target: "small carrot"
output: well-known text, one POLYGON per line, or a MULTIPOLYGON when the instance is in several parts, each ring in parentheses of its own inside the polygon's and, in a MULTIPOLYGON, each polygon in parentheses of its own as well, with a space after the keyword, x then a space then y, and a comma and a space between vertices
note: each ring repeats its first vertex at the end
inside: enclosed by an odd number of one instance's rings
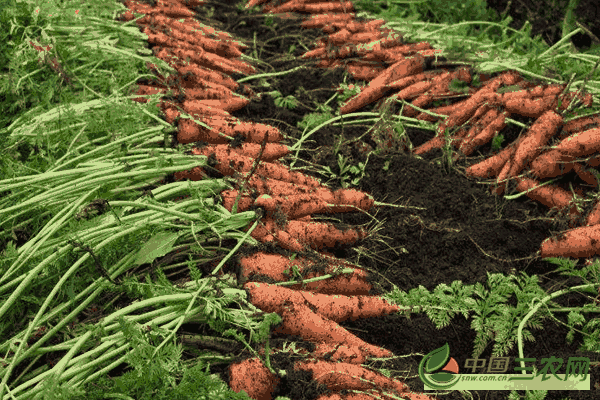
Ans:
MULTIPOLYGON (((234 205, 238 195, 238 190, 226 190, 222 191, 220 195, 223 201, 223 206, 231 213, 234 205)), ((254 200, 251 196, 247 195, 242 195, 238 201, 237 212, 241 212, 249 210, 254 204, 254 200)))
POLYGON ((187 100, 183 102, 183 108, 187 113, 192 114, 202 115, 206 114, 211 115, 229 116, 229 112, 234 112, 248 105, 250 100, 242 96, 236 95, 223 100, 218 99, 202 100, 187 100))
POLYGON ((357 229, 349 228, 351 229, 340 230, 330 223, 312 222, 307 222, 295 220, 289 220, 284 231, 290 235, 294 239, 304 246, 308 246, 319 251, 325 247, 330 248, 334 248, 340 245, 352 245, 367 236, 367 231, 361 228, 357 229))
POLYGON ((576 157, 588 156, 600 150, 600 128, 594 128, 570 136, 564 139, 557 145, 553 149, 565 155, 576 157))
POLYGON ((507 100, 504 104, 506 110, 511 113, 533 118, 538 118, 548 111, 553 109, 553 103, 555 103, 557 97, 553 95, 537 98, 515 98, 507 100))
POLYGON ((558 237, 549 238, 542 242, 540 249, 540 255, 542 258, 553 257, 566 257, 585 258, 600 254, 600 224, 595 225, 579 227, 562 232, 558 237))
MULTIPOLYGON (((226 176, 233 176, 235 172, 247 173, 251 170, 254 160, 239 154, 234 150, 228 147, 225 149, 220 148, 216 149, 209 146, 197 150, 197 154, 201 154, 207 156, 215 155, 216 163, 214 166, 220 173, 226 176)), ((316 188, 321 185, 319 180, 300 173, 295 171, 290 171, 286 166, 268 162, 260 162, 256 170, 256 174, 293 183, 305 185, 316 188)))
MULTIPOLYGON (((254 143, 244 143, 239 147, 233 148, 226 144, 220 144, 209 146, 216 151, 225 151, 229 148, 236 152, 238 154, 251 158, 256 158, 260 151, 261 145, 254 143)), ((271 143, 266 143, 265 148, 260 159, 269 162, 273 162, 289 153, 289 149, 288 146, 271 143)), ((192 148, 192 154, 199 155, 205 154, 205 151, 197 148, 192 148)))
POLYGON ((269 370, 257 356, 240 361, 234 362, 228 367, 229 383, 230 389, 237 393, 245 391, 248 397, 252 399, 271 399, 276 387, 281 379, 269 371, 269 370))

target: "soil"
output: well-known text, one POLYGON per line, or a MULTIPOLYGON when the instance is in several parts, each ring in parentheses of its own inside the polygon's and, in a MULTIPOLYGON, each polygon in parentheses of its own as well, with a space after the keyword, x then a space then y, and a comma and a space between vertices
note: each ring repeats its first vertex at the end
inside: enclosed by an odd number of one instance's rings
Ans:
MULTIPOLYGON (((372 194, 377 201, 407 206, 403 208, 383 206, 376 209, 371 216, 360 213, 329 214, 323 218, 355 226, 360 225, 378 229, 376 234, 352 247, 335 249, 334 254, 363 266, 378 276, 379 290, 389 290, 394 286, 405 291, 422 286, 431 292, 439 284, 460 281, 465 285, 481 284, 487 289, 490 274, 538 276, 540 287, 549 293, 584 283, 580 278, 570 278, 553 271, 555 266, 537 256, 540 243, 554 233, 566 228, 564 218, 524 196, 510 202, 490 193, 488 185, 465 177, 464 168, 490 154, 490 146, 483 147, 476 156, 459 160, 450 167, 444 164, 441 151, 426 154, 422 159, 411 156, 407 150, 407 137, 415 148, 433 136, 433 131, 404 126, 406 137, 385 144, 393 128, 385 121, 378 123, 378 134, 372 134, 373 123, 324 127, 304 141, 295 167, 319 178, 333 188, 339 187, 340 181, 320 172, 324 166, 339 174, 338 157, 343 155, 351 166, 365 163, 364 176, 355 188, 372 194), (366 150, 378 150, 379 154, 366 157, 366 150)), ((239 118, 276 126, 290 138, 300 139, 303 133, 296 124, 315 110, 315 104, 325 104, 335 93, 335 88, 343 82, 343 69, 328 70, 317 68, 314 61, 297 59, 325 33, 318 29, 301 29, 299 15, 283 19, 267 15, 241 13, 232 1, 211 2, 204 8, 210 16, 200 21, 230 33, 250 46, 249 55, 255 43, 258 56, 265 63, 257 67, 264 73, 286 71, 290 73, 264 79, 268 85, 260 86, 258 81, 248 81, 255 93, 278 91, 285 97, 293 94, 299 103, 292 109, 278 107, 270 96, 265 96, 232 114, 239 118)), ((471 317, 455 316, 446 327, 438 329, 425 313, 414 313, 409 318, 399 315, 345 322, 341 324, 365 341, 391 350, 398 359, 370 363, 374 367, 386 368, 418 392, 423 390, 423 384, 416 374, 421 357, 447 343, 460 368, 476 353, 474 342, 476 336, 471 317)), ((566 312, 541 320, 539 329, 530 329, 536 342, 525 342, 524 354, 537 359, 536 367, 541 368, 540 359, 551 356, 565 358, 579 356, 589 357, 592 363, 599 361, 598 352, 580 351, 582 336, 576 332, 573 344, 567 344, 566 312)), ((308 376, 295 374, 288 370, 288 377, 275 394, 298 400, 315 398, 321 391, 308 376)), ((547 399, 563 398, 586 399, 598 396, 596 366, 590 367, 591 392, 557 391, 548 393, 547 399)), ((589 296, 574 293, 558 297, 555 303, 573 308, 590 302, 589 296)), ((490 328, 489 340, 483 339, 479 358, 490 359, 496 332, 490 328)), ((505 399, 509 392, 473 391, 472 396, 477 399, 505 399)), ((275 368, 288 369, 293 361, 290 356, 275 356, 272 361, 275 368)), ((536 23, 531 34, 543 34, 553 41, 552 32, 536 23)), ((454 391, 439 397, 451 399, 468 398, 468 394, 454 391)), ((512 365, 519 352, 515 344, 505 355, 512 365)), ((524 17, 516 6, 507 11, 519 23, 524 17)), ((506 138, 509 142, 520 133, 520 129, 507 128, 506 138)), ((508 292, 508 308, 517 306, 517 296, 508 292)), ((566 187, 577 178, 569 175, 562 183, 566 187)), ((372 111, 381 104, 372 104, 359 111, 372 111)), ((494 8, 505 8, 504 2, 490 2, 494 8)), ((521 314, 509 336, 514 338, 521 314)), ((274 337, 272 346, 287 339, 274 337)), ((365 83, 348 78, 346 84, 365 83)), ((523 118, 519 122, 532 123, 531 119, 523 118)))

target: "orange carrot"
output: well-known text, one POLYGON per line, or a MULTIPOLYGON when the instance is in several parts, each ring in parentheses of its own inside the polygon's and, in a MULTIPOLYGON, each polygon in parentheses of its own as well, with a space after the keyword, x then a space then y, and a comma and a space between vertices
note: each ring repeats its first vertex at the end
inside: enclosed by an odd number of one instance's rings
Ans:
POLYGON ((301 337, 305 340, 315 343, 343 344, 353 346, 357 346, 366 356, 377 357, 389 357, 393 354, 388 350, 367 343, 346 330, 337 323, 322 317, 311 310, 306 304, 284 303, 283 312, 281 316, 283 320, 281 326, 273 329, 273 332, 277 334, 296 335, 301 337))
POLYGON ((309 193, 305 193, 282 197, 275 197, 265 194, 258 197, 255 202, 255 205, 263 208, 267 211, 274 212, 279 211, 283 213, 290 219, 296 219, 308 215, 325 212, 328 207, 327 203, 321 198, 315 196, 309 193))
POLYGON ((229 376, 229 385, 232 390, 237 393, 245 391, 248 396, 253 399, 272 399, 272 395, 280 380, 280 378, 270 372, 258 357, 246 359, 242 361, 232 363, 228 368, 229 376))
POLYGON ((590 155, 600 150, 600 128, 593 128, 595 129, 590 129, 583 132, 577 133, 562 140, 554 149, 565 155, 569 155, 575 157, 580 157, 590 155))
MULTIPOLYGON (((254 143, 243 143, 241 147, 233 148, 226 144, 221 144, 210 146, 213 149, 218 152, 225 151, 230 148, 238 154, 252 158, 256 158, 260 151, 261 145, 254 143)), ((260 159, 266 162, 273 162, 289 153, 289 148, 286 146, 273 143, 267 143, 260 159)), ((204 155, 205 151, 198 148, 192 148, 192 154, 199 155, 204 155)))
POLYGON ((571 120, 563 125, 562 131, 560 135, 560 139, 564 138, 575 133, 582 132, 586 130, 598 127, 600 124, 600 113, 596 113, 594 114, 581 117, 571 120))
POLYGON ((351 1, 346 2, 332 3, 325 2, 321 2, 316 4, 304 4, 301 10, 297 11, 303 11, 312 14, 320 14, 330 12, 338 12, 349 13, 354 11, 354 7, 351 1))
POLYGON ((341 345, 326 343, 317 343, 315 349, 310 355, 316 359, 326 360, 337 362, 343 362, 360 365, 366 362, 367 360, 364 353, 356 345, 341 345))
POLYGON ((340 230, 330 223, 312 222, 307 222, 295 220, 289 220, 285 228, 285 232, 304 246, 307 246, 320 251, 323 247, 334 248, 340 245, 353 245, 357 240, 367 237, 367 231, 361 228, 357 229, 352 229, 340 230))
POLYGON ((552 105, 556 101, 557 95, 550 95, 545 97, 535 98, 516 98, 508 99, 504 104, 506 110, 511 113, 533 118, 538 118, 548 111, 553 109, 552 105))
POLYGON ((547 178, 556 177, 570 172, 573 168, 574 163, 572 162, 575 158, 575 157, 568 155, 554 149, 541 154, 531 163, 530 170, 533 174, 539 178, 547 178))
POLYGON ((495 155, 488 158, 478 163, 472 165, 465 170, 467 176, 483 178, 485 179, 494 176, 498 176, 503 168, 507 163, 514 153, 515 148, 514 143, 511 144, 495 155))
POLYGON ((587 226, 591 226, 600 224, 600 202, 596 199, 595 203, 592 209, 587 216, 585 225, 587 226))
POLYGON ((519 142, 516 148, 515 153, 511 161, 511 166, 507 178, 516 176, 532 161, 540 154, 542 146, 545 146, 549 139, 557 133, 563 120, 562 116, 551 110, 546 112, 537 119, 528 131, 519 142))
POLYGON ((383 71, 383 67, 375 65, 369 65, 358 63, 360 62, 350 62, 346 65, 346 69, 349 73, 353 75, 354 79, 361 80, 370 81, 383 71))
MULTIPOLYGON (((343 392, 335 393, 328 395, 324 394, 315 399, 318 400, 398 400, 398 394, 391 394, 386 391, 371 389, 369 390, 362 390, 359 392, 348 392, 347 394, 343 394, 343 392)), ((433 400, 432 398, 422 393, 407 392, 403 392, 399 394, 402 399, 413 400, 433 400)))
POLYGON ((487 143, 502 129, 506 126, 505 118, 507 117, 508 112, 504 111, 498 114, 497 112, 492 115, 492 117, 496 117, 482 129, 470 140, 466 139, 461 144, 459 149, 467 156, 473 153, 477 147, 487 143))
MULTIPOLYGON (((216 149, 212 147, 208 146, 197 150, 196 154, 208 156, 215 155, 216 163, 214 166, 221 174, 228 176, 233 176, 235 172, 248 173, 252 168, 254 160, 248 157, 238 154, 235 150, 228 147, 225 149, 220 148, 216 149)), ((286 166, 268 162, 261 162, 256 169, 256 174, 264 176, 313 187, 317 187, 321 185, 317 179, 308 176, 294 171, 290 171, 286 166)), ((188 171, 191 180, 193 179, 195 168, 191 171, 188 171)))
MULTIPOLYGON (((236 190, 226 190, 222 191, 220 195, 223 200, 223 206, 231 213, 239 192, 236 190)), ((254 204, 254 200, 251 196, 247 195, 242 195, 238 201, 237 212, 241 212, 249 210, 254 204)))
POLYGON ((260 251, 251 255, 240 257, 239 260, 241 275, 244 280, 254 280, 254 277, 267 276, 278 282, 286 282, 300 279, 293 273, 295 269, 302 279, 308 279, 329 274, 336 274, 331 278, 325 280, 293 285, 285 287, 295 290, 309 290, 317 293, 341 295, 368 295, 372 287, 367 281, 367 274, 364 270, 358 269, 353 266, 338 259, 329 260, 325 258, 317 263, 305 257, 296 257, 293 261, 279 254, 270 254, 260 251), (352 274, 337 274, 340 268, 352 269, 352 274), (322 266, 326 261, 326 265, 322 266))
POLYGON ((536 188, 526 193, 528 197, 545 205, 549 208, 555 208, 562 209, 570 206, 569 212, 573 222, 578 215, 579 217, 579 212, 574 204, 572 204, 573 194, 570 193, 554 185, 548 185, 537 187, 540 183, 535 180, 527 178, 517 178, 517 191, 523 192, 536 187, 536 188))
POLYGON ((598 187, 598 181, 595 175, 591 172, 586 169, 579 163, 574 163, 573 165, 573 169, 581 179, 589 185, 593 186, 594 187, 598 187))
POLYGON ((541 258, 552 257, 567 257, 584 258, 600 254, 600 225, 596 224, 597 225, 579 227, 562 232, 558 237, 546 239, 541 245, 540 254, 541 258))
POLYGON ((389 378, 382 374, 368 369, 365 367, 348 363, 338 362, 332 362, 321 360, 314 360, 310 361, 299 361, 295 363, 294 369, 304 370, 313 372, 314 379, 318 382, 327 386, 327 388, 333 391, 350 390, 359 390, 380 389, 392 391, 395 395, 400 395, 409 390, 407 385, 399 381, 389 378))
POLYGON ((400 78, 422 72, 424 65, 424 59, 420 56, 416 56, 411 58, 407 58, 394 64, 384 71, 374 79, 357 95, 352 98, 340 108, 340 113, 345 114, 356 110, 381 98, 389 89, 386 85, 390 82, 400 79, 400 78))
POLYGON ((183 6, 169 5, 157 5, 153 7, 147 4, 140 2, 132 0, 125 1, 125 5, 131 12, 143 14, 151 14, 168 16, 175 18, 192 17, 196 14, 191 10, 183 6))
POLYGON ((298 194, 310 193, 321 198, 328 203, 332 204, 336 201, 333 193, 330 189, 320 185, 307 185, 290 182, 254 174, 251 176, 248 182, 248 186, 254 189, 259 193, 282 197, 298 194))
MULTIPOLYGON (((310 18, 302 22, 301 26, 305 28, 322 28, 330 23, 337 22, 348 22, 354 19, 355 15, 354 13, 327 13, 323 14, 314 14, 310 16, 310 18)), ((252 0, 250 1, 256 1, 252 0)))
POLYGON ((257 282, 250 282, 244 285, 244 289, 248 292, 250 301, 255 306, 266 312, 275 312, 282 315, 284 303, 306 304, 312 310, 323 317, 335 322, 342 322, 349 319, 353 321, 359 318, 367 318, 383 316, 398 312, 401 308, 380 297, 374 296, 351 296, 322 294, 304 290, 295 290, 281 286, 257 282), (277 298, 277 302, 272 301, 277 298))
POLYGON ((231 97, 223 100, 217 100, 213 99, 209 100, 187 100, 183 102, 183 108, 187 113, 201 115, 205 114, 214 115, 228 116, 229 112, 233 112, 245 107, 249 104, 250 100, 240 95, 235 95, 231 97))

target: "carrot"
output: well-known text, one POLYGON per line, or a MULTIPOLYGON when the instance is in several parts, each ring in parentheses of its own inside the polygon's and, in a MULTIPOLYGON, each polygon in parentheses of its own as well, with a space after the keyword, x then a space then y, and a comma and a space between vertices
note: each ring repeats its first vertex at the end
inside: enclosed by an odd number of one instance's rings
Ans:
POLYGON ((205 114, 214 115, 229 116, 229 112, 234 112, 248 105, 250 100, 242 96, 237 95, 223 100, 217 100, 213 99, 209 100, 188 100, 183 102, 183 109, 188 113, 201 115, 205 114))
POLYGON ((598 187, 598 181, 594 174, 586 169, 579 163, 574 163, 573 165, 573 169, 581 179, 589 185, 593 186, 594 187, 598 187))
POLYGON ((273 196, 278 196, 283 197, 298 194, 310 193, 321 198, 328 203, 335 203, 335 197, 333 193, 330 189, 320 185, 307 185, 290 182, 258 175, 252 175, 248 181, 248 186, 254 189, 261 194, 267 194, 273 196))
MULTIPOLYGON (((226 190, 222 191, 220 195, 223 200, 223 206, 230 212, 231 212, 238 195, 238 190, 226 190)), ((254 200, 251 196, 247 195, 242 195, 238 201, 237 212, 241 212, 249 210, 254 204, 254 200)))
POLYGON ((527 178, 517 178, 517 191, 524 192, 529 190, 535 187, 535 188, 527 193, 528 197, 541 203, 549 208, 563 209, 570 206, 569 213, 572 217, 572 221, 579 215, 579 211, 577 210, 576 206, 572 204, 573 194, 570 193, 554 185, 548 185, 537 187, 540 183, 535 180, 527 178))
POLYGON ((343 231, 338 229, 330 223, 312 222, 307 222, 295 220, 289 220, 285 229, 285 233, 289 234, 291 238, 296 240, 301 244, 320 251, 323 247, 334 248, 340 245, 352 245, 357 241, 366 237, 368 233, 363 229, 347 229, 343 231))
MULTIPOLYGON (((355 15, 354 13, 327 13, 323 14, 310 15, 310 18, 302 22, 301 26, 305 28, 321 28, 331 23, 336 22, 348 22, 354 19, 355 15)), ((250 1, 256 1, 252 0, 250 1)))
POLYGON ((255 202, 255 205, 263 208, 267 211, 274 212, 279 211, 285 214, 290 219, 296 219, 308 215, 325 212, 328 208, 328 204, 321 198, 309 193, 299 194, 283 197, 275 197, 265 194, 258 197, 255 202))
POLYGON ((317 343, 314 350, 310 355, 316 359, 327 360, 337 362, 343 362, 360 365, 367 361, 365 354, 355 345, 342 345, 327 343, 317 343))
MULTIPOLYGON (((283 311, 281 316, 283 320, 281 326, 273 329, 273 333, 299 336, 308 341, 315 343, 324 343, 356 346, 361 350, 364 355, 374 357, 389 357, 393 354, 388 350, 367 343, 346 330, 337 323, 327 319, 312 311, 304 304, 289 303, 283 305, 283 311)), ((276 302, 277 300, 273 298, 272 301, 276 302)))
MULTIPOLYGON (((318 400, 396 400, 400 397, 396 395, 391 395, 385 391, 370 389, 372 390, 363 390, 359 392, 349 392, 346 394, 342 394, 343 392, 328 395, 324 394, 315 399, 318 400)), ((400 394, 402 399, 417 400, 432 400, 432 398, 422 393, 402 392, 400 394)))
POLYGON ((168 5, 163 3, 162 5, 157 5, 153 7, 147 4, 132 0, 127 0, 124 4, 131 12, 143 14, 150 14, 163 15, 175 18, 189 17, 193 17, 195 13, 184 6, 171 4, 168 5))
POLYGON ((505 165, 514 153, 515 148, 514 143, 511 144, 495 155, 488 158, 478 163, 469 166, 465 171, 466 175, 471 177, 488 178, 494 176, 498 176, 505 165))
POLYGON ((597 225, 579 227, 562 232, 558 237, 549 238, 542 242, 540 249, 540 255, 542 258, 553 257, 567 257, 584 258, 600 254, 600 225, 596 224, 597 225))
POLYGON ((168 60, 184 60, 188 59, 203 67, 214 70, 230 75, 235 73, 246 74, 252 74, 256 72, 254 68, 242 62, 222 57, 204 50, 205 49, 200 48, 196 51, 189 50, 173 47, 157 46, 153 48, 155 56, 168 62, 168 60))
POLYGON ((537 178, 550 178, 565 174, 571 171, 574 165, 573 161, 575 157, 561 153, 560 151, 554 150, 550 150, 540 155, 531 163, 530 170, 537 178))
POLYGON ((515 177, 533 160, 540 154, 542 146, 545 146, 549 139, 557 133, 563 120, 562 116, 551 110, 546 112, 536 120, 528 131, 519 142, 516 148, 515 153, 512 159, 510 169, 506 178, 515 177))
POLYGON ((302 279, 308 279, 333 273, 334 277, 325 280, 293 285, 285 287, 295 290, 309 290, 316 293, 343 295, 368 295, 372 287, 367 281, 367 273, 363 270, 355 268, 351 265, 336 258, 332 259, 325 257, 317 263, 305 257, 296 257, 293 261, 279 254, 270 254, 260 251, 248 256, 238 258, 242 279, 247 280, 254 280, 254 277, 267 276, 278 282, 286 282, 299 279, 293 274, 293 268, 301 275, 302 279), (336 274, 343 268, 354 271, 350 274, 336 274))
POLYGON ((476 134, 471 140, 465 139, 460 146, 459 150, 468 156, 473 153, 476 148, 491 141, 494 136, 502 129, 506 126, 505 118, 507 117, 508 112, 504 111, 500 113, 494 113, 490 116, 495 118, 476 134))
POLYGON ((283 313, 283 305, 287 303, 293 303, 297 305, 308 305, 310 309, 323 317, 335 322, 342 322, 349 319, 353 321, 359 318, 369 318, 387 315, 398 312, 401 308, 380 297, 374 296, 356 296, 332 295, 303 290, 294 290, 286 287, 257 282, 249 282, 243 286, 248 293, 250 302, 255 306, 266 312, 275 312, 279 314, 283 313), (272 299, 277 299, 276 303, 272 299))
POLYGON ((591 226, 600 224, 600 200, 599 202, 597 198, 594 205, 594 206, 587 216, 585 225, 587 226, 591 226))
POLYGON ((600 128, 593 128, 595 129, 590 129, 583 132, 577 133, 562 140, 558 145, 554 147, 554 150, 558 151, 563 154, 575 157, 580 157, 590 155, 600 150, 600 128))
POLYGON ((349 62, 346 66, 346 70, 352 75, 354 79, 359 80, 363 80, 368 81, 374 78, 383 71, 383 67, 375 65, 369 65, 358 63, 360 62, 349 62))
POLYGON ((338 362, 332 362, 321 360, 311 360, 307 361, 297 361, 293 369, 300 370, 312 371, 314 380, 327 386, 327 388, 333 391, 350 390, 358 390, 381 389, 390 391, 397 395, 401 395, 409 389, 407 385, 399 381, 387 377, 377 372, 370 370, 365 367, 348 363, 338 362))
POLYGON ((346 2, 330 3, 326 2, 322 2, 315 4, 304 4, 301 10, 297 11, 303 11, 312 14, 316 14, 330 12, 338 12, 349 13, 354 11, 354 7, 351 1, 346 2))
POLYGON ((545 113, 553 109, 553 105, 556 101, 556 95, 550 95, 545 97, 535 98, 518 98, 508 99, 504 104, 506 110, 511 113, 533 118, 538 118, 545 113))
POLYGON ((411 58, 407 58, 394 64, 384 71, 369 83, 360 93, 349 100, 345 105, 340 108, 340 113, 345 114, 356 110, 381 98, 389 89, 386 85, 390 82, 394 81, 406 76, 422 72, 424 65, 424 59, 420 56, 416 56, 411 58))
POLYGON ((562 139, 570 135, 577 133, 582 132, 589 129, 598 127, 600 124, 600 113, 596 113, 594 114, 585 116, 574 119, 567 122, 563 125, 562 131, 559 137, 562 139))
POLYGON ((235 392, 245 391, 249 398, 256 399, 272 399, 272 396, 280 380, 280 378, 270 372, 258 357, 246 359, 242 361, 232 363, 228 368, 229 378, 229 387, 235 392))
MULTIPOLYGON (((233 176, 235 172, 246 173, 251 170, 254 160, 239 154, 233 149, 229 147, 216 149, 212 147, 208 146, 197 150, 196 154, 208 156, 214 155, 216 159, 214 166, 221 174, 228 176, 233 176)), ((256 169, 256 174, 264 176, 296 183, 316 188, 322 184, 316 179, 295 171, 291 171, 282 165, 268 162, 261 162, 256 169)), ((194 175, 196 168, 190 172, 190 180, 194 175)))
POLYGON ((185 80, 191 79, 192 80, 201 80, 214 83, 227 87, 234 92, 240 85, 227 75, 204 67, 195 63, 191 62, 185 65, 175 65, 174 67, 180 75, 182 75, 185 80))
POLYGON ((591 93, 584 94, 577 92, 570 92, 564 94, 560 96, 561 105, 558 107, 558 99, 554 102, 553 106, 558 108, 558 110, 562 111, 566 110, 574 99, 575 99, 581 102, 583 106, 588 107, 592 107, 593 99, 591 93))
MULTIPOLYGON (((217 144, 219 145, 209 146, 216 151, 226 151, 229 147, 238 154, 252 158, 256 158, 260 151, 261 145, 254 143, 243 143, 241 147, 235 148, 231 147, 226 144, 217 144)), ((272 162, 284 156, 289 153, 289 148, 286 146, 273 143, 267 143, 260 159, 268 162, 272 162)), ((194 148, 192 150, 192 154, 198 155, 202 155, 205 153, 202 149, 194 148)))

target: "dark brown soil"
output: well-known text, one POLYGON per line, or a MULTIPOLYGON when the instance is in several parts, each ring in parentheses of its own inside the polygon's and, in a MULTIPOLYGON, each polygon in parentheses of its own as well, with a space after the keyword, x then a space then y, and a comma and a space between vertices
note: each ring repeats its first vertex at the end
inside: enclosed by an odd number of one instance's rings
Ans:
MULTIPOLYGON (((554 272, 555 266, 535 255, 542 241, 565 227, 556 214, 525 197, 510 201, 490 194, 487 185, 464 177, 464 168, 490 152, 490 147, 482 148, 476 157, 460 160, 450 167, 444 165, 441 152, 435 152, 418 159, 408 154, 404 142, 395 142, 395 148, 383 150, 369 131, 373 122, 362 125, 326 126, 304 141, 295 167, 306 167, 306 173, 319 177, 333 187, 339 187, 340 182, 318 173, 321 165, 339 173, 338 155, 347 157, 351 165, 366 164, 365 173, 357 188, 372 194, 377 201, 408 206, 404 208, 379 207, 370 216, 358 212, 325 217, 345 223, 378 228, 377 234, 351 248, 335 249, 335 255, 355 262, 374 272, 381 290, 389 290, 394 286, 406 292, 421 286, 430 291, 440 285, 460 281, 465 285, 481 284, 487 290, 491 290, 488 277, 496 273, 504 277, 537 276, 541 288, 549 293, 584 283, 580 278, 569 278, 554 272), (364 149, 380 149, 380 154, 367 158, 364 149)), ((279 90, 283 97, 293 95, 299 101, 295 109, 279 108, 268 95, 233 114, 241 119, 274 125, 291 138, 300 138, 303 134, 296 124, 334 95, 336 86, 343 82, 343 70, 318 70, 312 61, 295 59, 312 47, 316 39, 324 34, 321 30, 301 30, 299 17, 282 19, 266 15, 241 13, 232 2, 209 2, 210 18, 201 21, 228 32, 253 47, 255 42, 260 59, 266 64, 257 66, 261 72, 290 71, 299 66, 307 67, 288 74, 265 78, 268 86, 260 86, 258 81, 247 81, 257 93, 279 90)), ((421 357, 447 342, 460 367, 477 352, 475 341, 477 334, 472 325, 473 317, 454 316, 446 327, 439 330, 425 313, 413 313, 409 319, 399 315, 342 323, 345 327, 367 342, 387 348, 400 358, 394 360, 374 362, 372 366, 385 368, 408 383, 414 391, 421 391, 424 386, 416 374, 421 357)), ((579 351, 583 338, 578 332, 572 345, 566 342, 566 312, 541 321, 540 329, 530 329, 536 342, 525 342, 524 352, 527 357, 535 357, 540 368, 540 358, 586 356, 597 362, 599 358, 597 352, 579 351)), ((494 312, 480 315, 479 319, 487 328, 488 335, 480 337, 480 357, 488 359, 492 354, 495 336, 500 334, 492 325, 494 318, 504 311, 510 311, 515 317, 508 337, 516 342, 516 329, 523 316, 530 310, 528 305, 534 295, 530 286, 517 295, 510 291, 506 295, 508 301, 494 312)), ((296 400, 315 398, 319 391, 309 377, 290 374, 277 393, 296 400)), ((588 392, 549 392, 547 399, 564 398, 582 399, 596 397, 597 365, 590 369, 592 390, 588 392)), ((591 297, 580 294, 568 294, 555 299, 558 305, 576 307, 589 303, 591 297)), ((407 136, 415 147, 433 137, 433 131, 406 127, 407 136)), ((506 399, 508 392, 474 391, 473 398, 506 399)), ((275 368, 287 369, 292 361, 289 357, 274 357, 275 368)), ((554 31, 539 26, 537 19, 532 34, 542 33, 552 41, 554 31)), ((517 347, 513 344, 503 356, 510 357, 510 366, 516 366, 517 347)), ((522 23, 522 10, 512 6, 507 13, 522 23)), ((458 399, 468 396, 455 391, 439 398, 458 399)), ((505 134, 508 142, 520 133, 517 129, 505 134)), ((491 2, 497 10, 506 2, 491 2)), ((359 111, 372 111, 376 105, 371 105, 359 111)), ((570 175, 563 184, 576 179, 570 175)), ((522 118, 521 122, 531 123, 530 119, 522 118)), ((351 77, 346 83, 356 83, 351 77)))

